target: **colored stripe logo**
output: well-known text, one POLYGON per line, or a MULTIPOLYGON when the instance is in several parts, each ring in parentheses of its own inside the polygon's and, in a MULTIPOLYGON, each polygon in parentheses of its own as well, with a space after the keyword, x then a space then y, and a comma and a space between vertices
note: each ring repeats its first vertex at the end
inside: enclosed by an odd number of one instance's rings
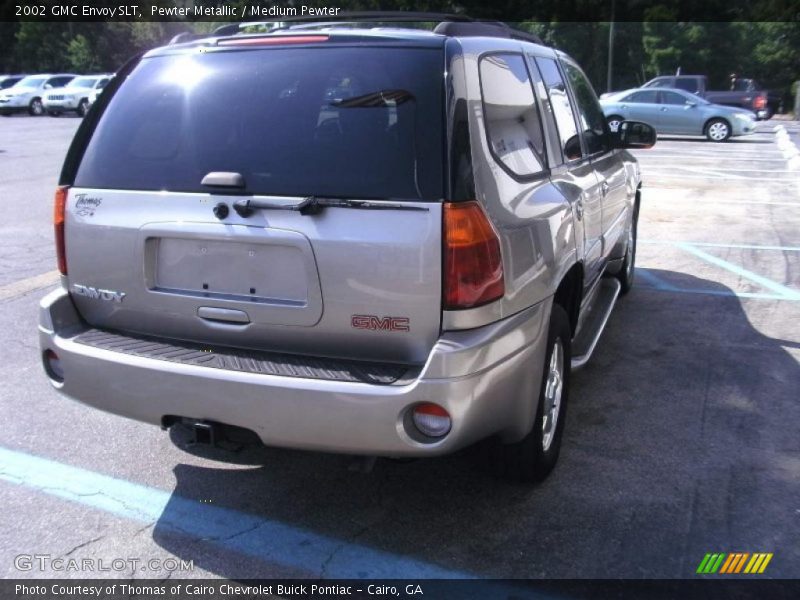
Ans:
POLYGON ((707 553, 702 560, 696 571, 697 574, 762 574, 773 557, 773 553, 707 553))

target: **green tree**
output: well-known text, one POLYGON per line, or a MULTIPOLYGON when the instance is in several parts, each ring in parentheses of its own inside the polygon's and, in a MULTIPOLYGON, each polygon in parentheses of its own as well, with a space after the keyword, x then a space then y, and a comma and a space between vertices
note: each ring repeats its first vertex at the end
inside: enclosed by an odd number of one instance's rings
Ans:
POLYGON ((67 55, 70 65, 70 69, 79 73, 87 73, 96 71, 100 69, 99 62, 95 52, 87 38, 83 34, 79 34, 70 40, 67 46, 67 55))

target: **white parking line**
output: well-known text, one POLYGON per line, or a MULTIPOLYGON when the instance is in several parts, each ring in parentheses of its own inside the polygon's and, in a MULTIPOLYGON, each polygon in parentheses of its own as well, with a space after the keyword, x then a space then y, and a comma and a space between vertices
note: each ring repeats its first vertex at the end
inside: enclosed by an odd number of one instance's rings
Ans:
POLYGON ((721 173, 714 175, 698 173, 699 174, 687 173, 662 173, 647 171, 644 174, 647 179, 682 179, 719 180, 729 180, 734 179, 738 181, 742 179, 753 182, 765 182, 790 184, 795 183, 794 179, 786 178, 764 177, 745 177, 743 178, 721 173))
POLYGON ((723 248, 746 249, 759 250, 789 252, 800 252, 800 246, 780 246, 766 245, 715 243, 710 242, 678 241, 662 240, 638 239, 639 243, 658 245, 665 245, 686 244, 694 246, 723 248))
POLYGON ((59 271, 55 270, 46 273, 13 282, 0 287, 0 301, 19 296, 35 290, 47 287, 56 284, 59 280, 60 275, 59 271))
MULTIPOLYGON (((785 160, 782 154, 777 153, 771 158, 764 158, 762 154, 752 156, 738 155, 728 159, 726 157, 726 162, 780 162, 785 160)), ((640 162, 673 160, 686 161, 686 153, 662 154, 654 152, 647 155, 638 155, 637 158, 640 162)), ((720 161, 720 156, 711 154, 703 155, 695 153, 691 153, 691 160, 699 160, 720 161)))
MULTIPOLYGON (((686 194, 687 190, 683 186, 675 188, 644 185, 643 190, 643 201, 648 203, 655 202, 662 202, 667 205, 672 205, 678 202, 691 203, 694 205, 717 204, 729 205, 733 204, 752 205, 770 205, 800 208, 800 201, 779 201, 752 199, 731 199, 723 196, 710 198, 706 197, 699 198, 686 194)), ((679 177, 683 179, 684 175, 679 177)))

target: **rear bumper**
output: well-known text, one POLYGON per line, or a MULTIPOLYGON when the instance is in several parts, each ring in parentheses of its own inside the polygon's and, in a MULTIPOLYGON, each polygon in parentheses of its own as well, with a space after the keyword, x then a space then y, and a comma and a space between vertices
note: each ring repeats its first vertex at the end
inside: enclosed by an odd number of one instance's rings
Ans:
POLYGON ((541 380, 550 307, 549 300, 497 323, 473 330, 444 333, 436 343, 424 365, 400 385, 378 385, 239 372, 141 357, 79 344, 73 339, 86 329, 65 290, 57 290, 41 300, 39 330, 41 351, 54 350, 61 360, 65 381, 52 384, 68 397, 109 412, 160 426, 164 416, 177 416, 223 423, 253 430, 266 445, 357 454, 392 456, 420 456, 446 454, 497 433, 507 441, 517 441, 531 429, 541 380), (428 443, 415 438, 408 412, 417 402, 432 401, 444 407, 452 416, 452 429, 443 439, 428 443))

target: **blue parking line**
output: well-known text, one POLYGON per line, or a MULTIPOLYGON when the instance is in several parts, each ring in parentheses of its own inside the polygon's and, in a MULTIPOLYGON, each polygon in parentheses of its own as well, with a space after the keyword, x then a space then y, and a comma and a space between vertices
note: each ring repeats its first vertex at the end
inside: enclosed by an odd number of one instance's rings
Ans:
POLYGON ((800 292, 780 284, 765 277, 761 276, 734 264, 717 257, 686 243, 674 243, 675 246, 699 258, 733 273, 743 278, 748 279, 786 299, 793 300, 800 300, 800 292))
POLYGON ((642 268, 636 268, 636 275, 648 282, 650 287, 663 291, 667 291, 680 292, 685 290, 672 285, 657 276, 649 270, 642 268))
POLYGON ((207 505, 162 490, 141 485, 65 464, 0 447, 0 480, 34 489, 53 496, 94 508, 134 521, 152 523, 230 551, 257 558, 263 561, 317 574, 325 563, 325 576, 331 578, 436 578, 463 579, 475 576, 450 570, 422 561, 334 538, 272 520, 224 508, 207 505))
POLYGON ((638 242, 641 243, 655 245, 687 245, 705 247, 732 248, 737 249, 767 250, 774 251, 800 252, 800 246, 777 246, 763 245, 741 244, 729 244, 721 243, 699 242, 673 241, 659 240, 639 239, 638 242))
POLYGON ((738 292, 731 290, 721 290, 697 288, 682 288, 672 285, 645 268, 637 268, 636 272, 638 277, 646 282, 646 285, 642 285, 636 286, 642 289, 648 289, 660 291, 688 294, 694 294, 741 298, 772 300, 782 300, 780 301, 793 300, 782 295, 762 293, 746 292, 738 292))

